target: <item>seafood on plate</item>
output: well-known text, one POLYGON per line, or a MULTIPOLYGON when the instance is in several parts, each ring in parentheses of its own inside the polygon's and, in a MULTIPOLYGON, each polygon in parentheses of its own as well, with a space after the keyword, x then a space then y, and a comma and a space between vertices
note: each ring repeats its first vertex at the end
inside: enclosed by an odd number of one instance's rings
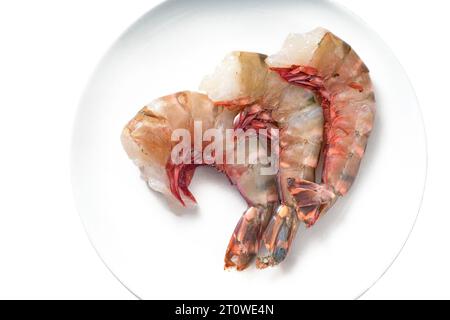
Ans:
POLYGON ((319 28, 308 33, 289 35, 280 51, 269 57, 259 53, 233 52, 226 57, 213 73, 205 78, 200 87, 206 94, 191 92, 181 92, 155 100, 139 112, 123 130, 122 141, 126 151, 140 169, 143 177, 151 188, 183 204, 196 203, 189 187, 196 168, 201 165, 210 165, 224 173, 248 203, 248 208, 239 221, 229 243, 225 257, 225 268, 246 269, 255 256, 258 269, 274 266, 285 260, 298 229, 303 222, 309 228, 341 197, 347 194, 357 175, 373 126, 375 115, 375 98, 368 68, 352 48, 342 40, 327 30, 319 28), (180 150, 173 136, 180 127, 193 136, 199 129, 203 135, 213 128, 222 133, 215 138, 214 145, 223 147, 223 158, 211 153, 211 161, 205 161, 205 152, 210 147, 204 142, 180 150), (249 144, 255 140, 257 147, 248 151, 241 163, 229 162, 243 145, 249 144), (266 162, 251 162, 256 158, 266 158, 266 162), (316 178, 316 170, 321 172, 320 179, 316 178), (228 138, 237 143, 229 145, 228 138), (195 126, 199 121, 202 125, 200 129, 195 126), (277 170, 263 170, 275 166, 277 170))
POLYGON ((279 147, 278 154, 279 167, 277 175, 277 181, 280 203, 268 226, 262 239, 263 245, 256 264, 260 268, 277 264, 284 260, 301 223, 309 219, 318 206, 314 204, 300 208, 297 206, 297 202, 290 190, 291 179, 314 182, 322 148, 324 119, 322 109, 315 96, 311 91, 282 81, 276 74, 269 70, 266 91, 261 103, 266 113, 270 112, 271 119, 275 122, 279 130, 279 147))

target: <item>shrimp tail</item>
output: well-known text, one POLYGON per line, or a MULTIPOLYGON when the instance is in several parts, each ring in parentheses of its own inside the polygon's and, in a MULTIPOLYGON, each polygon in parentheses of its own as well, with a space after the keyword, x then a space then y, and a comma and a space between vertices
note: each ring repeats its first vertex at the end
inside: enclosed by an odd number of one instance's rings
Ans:
POLYGON ((295 207, 291 207, 284 205, 280 205, 265 231, 262 241, 264 245, 258 256, 256 265, 258 269, 263 269, 277 265, 284 261, 290 249, 292 242, 295 237, 301 222, 305 223, 309 227, 313 226, 320 216, 330 208, 335 202, 337 198, 336 194, 326 185, 317 184, 306 180, 289 178, 288 181, 288 189, 294 200, 295 207))
POLYGON ((288 189, 294 200, 296 206, 295 208, 297 213, 298 219, 302 221, 309 227, 314 225, 323 213, 325 213, 335 202, 337 198, 336 194, 327 185, 314 183, 306 180, 289 178, 288 181, 288 189))
POLYGON ((293 239, 294 239, 300 224, 294 209, 284 205, 280 205, 277 210, 277 212, 272 218, 262 238, 263 245, 258 255, 256 265, 258 269, 263 269, 277 265, 283 261, 287 256, 293 239))
POLYGON ((229 269, 234 268, 239 271, 245 270, 259 251, 259 245, 264 231, 270 219, 273 210, 273 206, 269 206, 267 207, 251 207, 246 210, 237 225, 230 240, 225 256, 225 269, 229 269))

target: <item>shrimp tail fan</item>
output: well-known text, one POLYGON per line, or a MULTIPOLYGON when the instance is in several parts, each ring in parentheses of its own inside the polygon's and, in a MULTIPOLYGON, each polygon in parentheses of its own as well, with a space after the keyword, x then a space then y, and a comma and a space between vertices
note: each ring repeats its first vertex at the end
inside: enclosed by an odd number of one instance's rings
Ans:
POLYGON ((337 198, 337 196, 330 188, 325 185, 312 182, 306 180, 290 178, 288 182, 289 191, 293 198, 295 203, 295 207, 299 220, 303 221, 308 227, 313 226, 323 213, 324 213, 333 205, 337 198))

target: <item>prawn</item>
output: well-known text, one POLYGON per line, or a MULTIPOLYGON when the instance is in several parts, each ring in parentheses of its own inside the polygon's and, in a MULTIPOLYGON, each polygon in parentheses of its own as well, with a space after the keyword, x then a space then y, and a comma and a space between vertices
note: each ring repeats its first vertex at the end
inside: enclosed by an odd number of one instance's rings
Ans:
MULTIPOLYGON (((227 163, 223 161, 210 162, 200 161, 207 146, 204 142, 199 150, 194 148, 191 153, 175 152, 179 159, 173 158, 177 142, 172 139, 175 130, 184 129, 191 134, 195 134, 195 123, 201 123, 202 136, 208 129, 218 129, 223 133, 218 137, 226 137, 225 129, 233 129, 233 122, 238 110, 232 111, 226 108, 215 106, 206 95, 194 92, 181 92, 157 99, 146 106, 127 124, 122 133, 122 143, 128 155, 140 169, 142 177, 152 189, 163 194, 172 201, 176 201, 183 205, 196 205, 196 199, 189 189, 195 170, 198 166, 207 164, 226 174, 229 179, 237 188, 249 206, 240 220, 235 230, 232 242, 226 254, 226 267, 235 267, 239 270, 245 269, 259 250, 259 244, 262 233, 270 219, 274 207, 278 200, 274 176, 261 176, 259 173, 263 164, 250 164, 249 157, 265 156, 266 151, 264 146, 251 151, 246 156, 245 162, 241 164, 227 163)), ((230 155, 239 147, 237 143, 228 148, 224 140, 215 141, 215 145, 223 144, 226 155, 230 155)), ((248 135, 239 143, 245 143, 252 137, 248 135)))
POLYGON ((262 249, 258 256, 257 265, 260 268, 276 265, 285 260, 301 221, 310 227, 341 197, 347 194, 357 175, 373 126, 375 114, 375 98, 368 68, 349 45, 325 29, 319 28, 308 33, 290 35, 279 53, 269 57, 265 61, 268 70, 264 78, 265 90, 255 90, 259 97, 241 98, 236 101, 256 101, 252 108, 243 110, 238 117, 236 128, 249 128, 275 124, 279 129, 279 148, 278 152, 280 167, 277 177, 278 192, 281 203, 269 223, 262 238, 262 249), (323 156, 323 163, 321 183, 315 182, 315 171, 318 165, 321 148, 323 156))
MULTIPOLYGON (((192 159, 190 164, 175 164, 170 156, 175 147, 170 138, 175 129, 184 128, 191 132, 195 130, 193 123, 201 120, 204 130, 212 128, 243 130, 276 128, 280 131, 266 130, 267 137, 278 143, 264 146, 248 154, 244 164, 208 163, 226 174, 248 203, 248 208, 237 225, 229 243, 225 257, 225 268, 235 267, 239 270, 245 269, 257 254, 257 267, 262 268, 279 264, 285 259, 301 222, 310 227, 341 197, 347 194, 357 175, 373 125, 375 114, 375 99, 369 72, 364 63, 350 46, 327 30, 320 28, 306 34, 289 36, 280 52, 270 57, 258 53, 234 52, 226 57, 213 74, 205 78, 200 88, 208 95, 190 92, 184 92, 158 99, 143 109, 125 128, 122 135, 122 141, 126 151, 140 169, 143 177, 151 188, 179 201, 183 205, 187 202, 197 202, 188 188, 200 158, 205 145, 195 152, 182 155, 192 159), (249 158, 269 153, 274 151, 280 168, 276 174, 261 175, 262 164, 249 164, 249 158), (321 183, 316 182, 315 174, 322 150, 323 163, 321 183)), ((231 149, 225 148, 227 155, 236 153, 236 145, 231 149)), ((253 135, 244 138, 244 143, 253 135)))
MULTIPOLYGON (((279 53, 266 59, 271 70, 287 83, 303 88, 314 93, 323 110, 324 122, 324 134, 322 183, 315 183, 311 176, 306 179, 291 172, 285 172, 281 168, 280 179, 282 204, 267 228, 263 239, 265 247, 270 253, 269 257, 258 257, 258 266, 262 268, 280 263, 286 256, 292 240, 286 241, 286 233, 295 236, 296 224, 288 223, 293 211, 296 212, 298 219, 310 227, 335 203, 338 198, 346 195, 351 187, 357 175, 373 126, 375 115, 375 97, 368 69, 361 59, 349 45, 327 30, 320 28, 305 34, 290 35, 279 53)), ((288 159, 295 159, 299 154, 285 152, 288 159)), ((283 164, 283 150, 280 155, 283 164)))
MULTIPOLYGON (((277 159, 279 166, 277 173, 277 188, 281 202, 272 216, 270 225, 264 224, 265 229, 259 240, 275 248, 266 248, 271 251, 268 257, 260 258, 257 262, 257 266, 261 267, 265 264, 275 264, 283 260, 300 224, 300 220, 295 212, 295 200, 289 192, 289 178, 293 177, 304 180, 314 181, 316 168, 319 160, 323 134, 323 112, 312 91, 285 82, 276 72, 269 70, 261 54, 240 52, 234 54, 247 57, 241 61, 239 72, 246 74, 239 79, 246 79, 241 83, 232 80, 234 72, 230 72, 230 68, 220 68, 214 82, 232 84, 237 93, 231 97, 220 95, 221 91, 212 97, 217 106, 223 105, 232 110, 238 109, 244 104, 243 109, 235 119, 234 129, 244 131, 261 128, 275 128, 279 131, 270 131, 269 138, 275 142, 277 159)), ((219 88, 215 84, 212 88, 219 88)))
MULTIPOLYGON (((237 118, 235 128, 247 130, 263 126, 267 127, 274 126, 278 129, 278 135, 269 137, 275 140, 278 147, 277 154, 279 166, 277 174, 277 188, 281 202, 276 209, 274 214, 261 239, 264 246, 260 245, 261 249, 257 261, 257 267, 262 268, 280 263, 285 257, 302 221, 296 211, 296 200, 289 190, 291 178, 314 182, 316 169, 318 165, 323 139, 323 128, 324 122, 322 109, 312 91, 289 83, 280 78, 276 72, 269 70, 267 66, 264 89, 263 93, 252 106, 242 111, 237 118)), ((303 216, 310 216, 316 208, 312 206, 306 210, 302 210, 303 216)))
MULTIPOLYGON (((260 132, 255 131, 244 134, 235 132, 235 139, 242 135, 245 139, 237 139, 238 143, 234 144, 234 149, 226 152, 236 154, 237 149, 248 143, 250 139, 256 139, 259 148, 251 148, 246 155, 246 160, 244 164, 233 164, 228 161, 222 168, 233 185, 237 187, 241 194, 248 204, 248 208, 241 217, 230 239, 225 256, 225 269, 235 268, 239 271, 247 268, 252 259, 257 255, 262 236, 269 222, 278 203, 278 196, 276 182, 276 172, 262 174, 262 169, 273 163, 264 164, 260 162, 253 164, 249 164, 249 159, 254 158, 262 159, 268 156, 272 151, 270 146, 261 144, 260 137, 260 132)), ((236 129, 236 118, 241 111, 252 109, 254 103, 264 90, 265 86, 266 68, 264 60, 267 56, 256 53, 246 52, 232 52, 225 57, 212 74, 206 76, 200 85, 200 89, 205 92, 219 110, 227 110, 234 116, 231 128, 236 129)), ((266 131, 266 135, 270 135, 270 131, 266 131)))

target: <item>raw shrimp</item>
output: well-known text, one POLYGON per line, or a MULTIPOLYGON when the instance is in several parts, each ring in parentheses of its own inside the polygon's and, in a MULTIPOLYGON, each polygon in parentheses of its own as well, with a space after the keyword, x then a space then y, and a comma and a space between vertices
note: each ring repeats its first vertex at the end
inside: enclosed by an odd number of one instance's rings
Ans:
MULTIPOLYGON (((277 73, 269 70, 268 66, 263 62, 262 55, 241 52, 234 54, 247 57, 241 61, 239 71, 245 74, 243 83, 236 83, 232 76, 237 73, 225 68, 218 69, 215 83, 235 84, 235 94, 231 97, 215 96, 216 104, 223 105, 233 110, 243 104, 247 104, 236 118, 235 129, 249 130, 263 128, 278 128, 280 134, 268 134, 272 141, 276 141, 278 161, 280 165, 277 174, 277 185, 282 203, 277 209, 270 226, 265 233, 264 242, 270 255, 259 259, 257 266, 261 267, 265 264, 275 264, 284 259, 290 243, 294 237, 300 222, 295 210, 295 200, 289 192, 289 178, 295 178, 314 182, 316 169, 320 155, 323 132, 323 114, 321 106, 316 101, 312 91, 290 84, 281 79, 277 73)), ((305 216, 311 213, 304 211, 305 216)))
POLYGON ((187 159, 180 159, 179 164, 174 163, 172 157, 172 150, 179 142, 172 139, 172 135, 176 129, 186 129, 193 137, 194 133, 194 120, 202 123, 202 132, 214 127, 220 122, 232 121, 233 115, 229 114, 231 118, 227 120, 227 114, 214 106, 207 96, 192 92, 180 92, 175 94, 163 97, 155 100, 146 106, 127 124, 122 133, 122 143, 128 155, 140 169, 142 177, 152 189, 163 194, 170 199, 178 201, 183 205, 196 203, 195 199, 188 188, 193 176, 195 169, 198 165, 196 160, 202 157, 201 153, 193 151, 192 153, 179 156, 187 159))
POLYGON ((248 160, 257 158, 262 159, 268 154, 264 144, 260 143, 258 134, 255 132, 250 135, 246 134, 236 143, 235 148, 244 148, 243 144, 247 145, 251 139, 255 139, 259 143, 258 148, 250 148, 246 163, 242 164, 228 164, 224 165, 224 170, 229 179, 238 189, 246 201, 249 207, 244 213, 237 225, 230 240, 225 256, 225 268, 235 268, 240 271, 246 268, 259 251, 259 246, 261 238, 278 202, 278 197, 276 185, 276 178, 275 174, 263 175, 261 172, 263 166, 261 163, 253 164, 248 163, 248 160))
MULTIPOLYGON (((304 35, 290 35, 279 53, 270 57, 266 61, 273 71, 288 83, 314 92, 323 109, 325 123, 324 127, 325 139, 323 155, 324 161, 321 184, 314 183, 312 178, 299 177, 295 172, 284 174, 282 168, 280 176, 282 187, 280 191, 282 200, 288 207, 281 206, 277 214, 268 226, 263 240, 270 253, 269 257, 262 257, 257 260, 260 267, 277 264, 284 259, 291 242, 286 240, 286 234, 295 235, 296 224, 289 226, 286 217, 291 216, 291 208, 295 208, 298 218, 311 227, 320 216, 330 208, 338 198, 347 194, 354 181, 359 169, 373 125, 375 114, 375 99, 368 68, 350 46, 330 32, 323 29, 317 29, 304 35), (285 199, 290 199, 287 204, 285 199)), ((285 154, 292 161, 297 155, 294 147, 291 154, 285 154)), ((283 150, 280 155, 283 164, 283 150)))
MULTIPOLYGON (((226 151, 236 154, 236 150, 251 139, 257 139, 259 148, 251 148, 247 154, 245 164, 237 164, 227 163, 222 167, 230 180, 238 189, 247 202, 249 207, 241 218, 230 240, 225 257, 225 269, 234 267, 238 270, 245 269, 259 250, 262 235, 269 221, 278 202, 278 196, 276 186, 276 172, 263 174, 262 169, 266 166, 271 164, 269 158, 267 165, 260 162, 253 164, 248 163, 249 159, 256 158, 261 159, 266 157, 271 153, 270 146, 262 144, 259 138, 259 132, 255 132, 243 135, 245 139, 238 139, 239 143, 234 144, 235 149, 226 151)), ((214 101, 217 108, 223 108, 235 116, 242 110, 250 108, 263 92, 265 88, 265 80, 267 69, 264 60, 266 56, 255 53, 241 52, 232 52, 222 61, 211 75, 206 76, 200 87, 214 101)), ((239 138, 239 134, 235 134, 235 138, 239 138)), ((270 131, 266 132, 270 136, 270 131)))
POLYGON ((323 128, 324 122, 322 108, 311 91, 303 88, 291 85, 284 87, 278 82, 282 80, 275 72, 270 71, 266 95, 263 100, 263 104, 267 106, 277 106, 272 112, 272 117, 276 122, 280 130, 279 143, 279 159, 278 186, 281 203, 266 230, 262 240, 264 245, 257 260, 258 269, 277 264, 284 260, 287 254, 301 222, 310 218, 318 208, 314 203, 296 210, 296 200, 289 191, 291 178, 305 181, 314 182, 316 169, 318 165, 323 141, 323 128))
MULTIPOLYGON (((156 100, 140 112, 125 128, 122 137, 126 151, 139 167, 150 187, 183 203, 196 201, 188 188, 196 167, 202 164, 204 144, 192 152, 179 155, 190 162, 174 163, 171 155, 176 144, 170 139, 175 129, 184 128, 193 134, 196 121, 203 123, 202 133, 213 128, 224 130, 231 128, 237 131, 262 130, 272 141, 271 146, 263 145, 248 153, 244 164, 208 163, 225 173, 246 200, 249 206, 235 229, 225 256, 225 267, 236 267, 239 271, 244 269, 258 252, 257 267, 262 268, 278 264, 285 259, 301 222, 310 226, 351 188, 358 171, 373 125, 375 114, 375 99, 368 69, 350 46, 327 30, 317 29, 304 35, 290 35, 279 53, 270 57, 255 53, 235 52, 229 55, 211 76, 206 77, 201 87, 209 96, 186 91, 156 100), (250 164, 249 158, 270 154, 278 155, 270 162, 279 164, 279 172, 266 175, 260 173, 265 164, 250 164), (316 183, 315 172, 319 162, 321 147, 324 161, 321 183, 316 183)), ((225 155, 235 154, 237 147, 228 148, 224 140, 215 143, 225 144, 225 155)), ((257 133, 247 134, 241 143, 245 143, 257 133)))
POLYGON ((277 140, 279 168, 277 175, 277 185, 281 202, 272 218, 270 223, 266 230, 262 239, 264 246, 260 252, 260 256, 257 261, 257 267, 262 268, 280 263, 287 254, 291 243, 302 221, 313 216, 318 207, 314 206, 303 208, 296 214, 296 200, 289 191, 291 178, 299 179, 313 183, 315 179, 315 171, 318 165, 323 138, 323 112, 312 91, 287 83, 276 73, 267 69, 265 80, 265 88, 257 103, 241 112, 234 127, 244 129, 276 126, 279 130, 279 135, 269 137, 277 140))
MULTIPOLYGON (((229 156, 239 144, 234 144, 227 149, 225 142, 226 134, 225 129, 233 129, 233 121, 238 111, 234 111, 221 107, 215 106, 206 95, 193 92, 180 92, 155 100, 145 107, 130 121, 123 131, 122 136, 122 143, 129 156, 140 169, 143 178, 151 188, 182 204, 195 204, 196 200, 188 188, 190 184, 196 168, 201 165, 205 165, 205 161, 200 161, 207 145, 205 142, 200 149, 195 149, 189 154, 183 153, 177 154, 181 159, 173 159, 173 151, 178 142, 172 139, 175 130, 184 129, 193 136, 196 129, 194 123, 201 123, 202 136, 208 129, 219 129, 222 133, 223 141, 215 141, 215 145, 222 144, 225 150, 224 154, 229 156)), ((207 164, 215 167, 226 174, 231 182, 236 186, 249 205, 246 211, 236 227, 235 235, 225 257, 226 267, 234 266, 239 270, 245 269, 258 250, 259 241, 272 213, 274 203, 278 201, 274 176, 260 176, 259 171, 262 165, 257 164, 253 165, 246 159, 245 163, 240 164, 226 163, 226 161, 208 162, 207 164)), ((266 150, 261 147, 246 155, 248 157, 265 156, 266 150)), ((248 134, 240 143, 244 143, 251 138, 248 134)))
POLYGON ((260 91, 261 85, 254 85, 256 94, 247 99, 243 96, 233 103, 255 101, 253 105, 242 111, 238 117, 236 128, 250 128, 276 125, 280 129, 279 138, 279 155, 280 169, 278 175, 278 187, 281 203, 266 230, 262 240, 264 244, 257 261, 257 266, 261 268, 278 264, 285 259, 296 233, 300 220, 310 227, 334 204, 337 199, 348 192, 357 174, 373 125, 375 113, 375 100, 368 69, 350 46, 329 32, 323 29, 317 29, 304 35, 290 35, 281 51, 277 54, 266 59, 269 70, 264 77, 258 76, 258 80, 264 79, 265 89, 260 91), (323 130, 325 139, 323 149, 324 164, 321 184, 315 183, 315 172, 318 162, 322 139, 321 130, 323 130), (325 122, 322 127, 323 117, 325 122))
MULTIPOLYGON (((327 30, 317 29, 309 33, 302 35, 291 35, 286 42, 283 50, 277 55, 268 58, 267 62, 283 79, 292 84, 306 88, 314 91, 320 101, 324 111, 326 136, 324 152, 323 188, 333 192, 337 196, 345 196, 352 185, 358 172, 361 160, 364 154, 369 136, 372 130, 375 116, 375 98, 368 68, 350 46, 327 30), (308 48, 308 50, 299 50, 296 55, 291 53, 298 47, 308 48)), ((298 182, 292 181, 292 190, 296 195, 299 190, 293 186, 298 182)))

